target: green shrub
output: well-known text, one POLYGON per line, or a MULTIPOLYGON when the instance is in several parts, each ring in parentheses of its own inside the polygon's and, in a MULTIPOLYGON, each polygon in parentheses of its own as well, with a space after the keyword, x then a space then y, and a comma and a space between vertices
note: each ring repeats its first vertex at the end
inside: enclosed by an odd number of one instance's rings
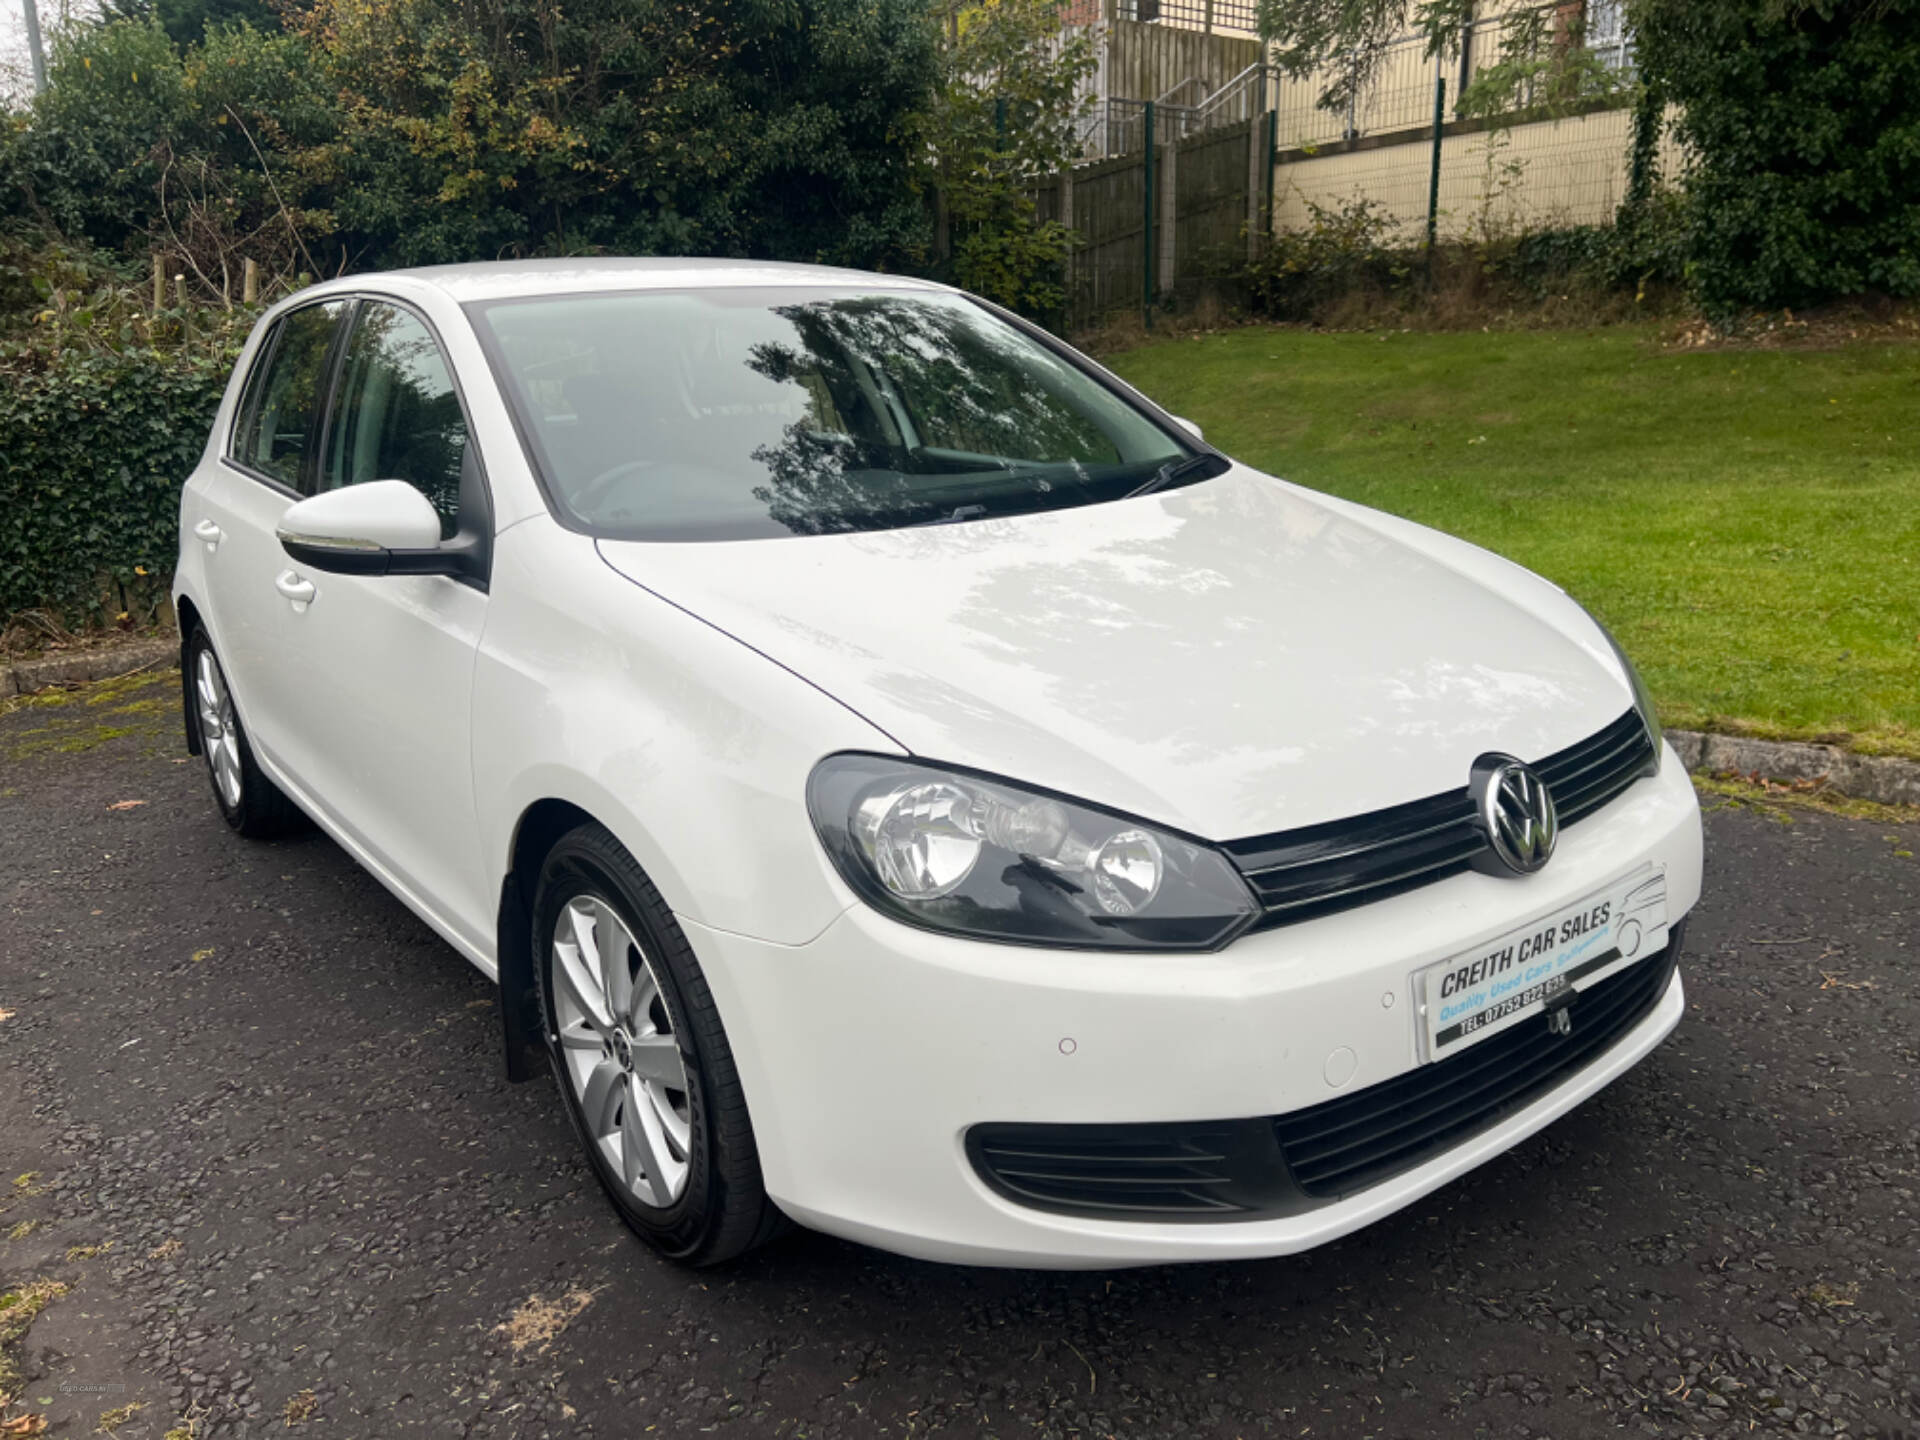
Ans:
POLYGON ((795 5, 786 0, 723 0, 693 7, 670 0, 589 0, 559 8, 543 0, 306 0, 287 14, 327 81, 340 120, 323 142, 297 148, 292 168, 338 227, 321 265, 367 268, 548 253, 717 254, 896 268, 926 247, 927 209, 914 189, 915 157, 902 138, 936 80, 938 29, 924 0, 795 5))
POLYGON ((1746 309, 1802 305, 1874 291, 1902 297, 1920 294, 1920 0, 1634 0, 1638 59, 1654 93, 1680 106, 1680 132, 1694 159, 1686 184, 1691 225, 1691 277, 1704 308, 1721 318, 1746 309))
POLYGON ((84 621, 122 610, 149 611, 164 591, 176 554, 179 489, 200 457, 232 364, 232 354, 143 350, 122 353, 69 350, 36 374, 3 373, 0 389, 0 616, 38 606, 84 621))
POLYGON ((125 610, 147 620, 163 599, 176 552, 179 491, 203 451, 229 373, 257 312, 211 308, 155 313, 130 276, 98 255, 65 247, 30 250, 0 245, 0 295, 31 297, 27 310, 0 315, 0 621, 23 610, 44 607, 75 623, 110 618, 125 610))
POLYGON ((1682 195, 1657 191, 1622 209, 1615 224, 1572 226, 1442 242, 1431 259, 1375 202, 1361 198, 1333 208, 1310 204, 1307 227, 1277 234, 1244 272, 1246 302, 1256 314, 1294 322, 1383 323, 1414 319, 1445 324, 1480 323, 1490 316, 1540 310, 1544 302, 1577 302, 1593 318, 1635 314, 1650 299, 1666 304, 1678 299, 1686 283, 1691 215, 1682 195))
POLYGON ((1623 208, 1614 224, 1576 226, 1525 232, 1484 248, 1484 265, 1491 279, 1510 283, 1535 299, 1572 290, 1632 292, 1643 295, 1651 289, 1678 290, 1686 283, 1690 235, 1688 207, 1682 194, 1663 192, 1649 196, 1642 204, 1623 208))
POLYGON ((0 141, 0 214, 32 222, 61 235, 113 249, 143 234, 157 217, 159 188, 166 166, 157 142, 178 130, 187 109, 180 58, 164 31, 154 24, 123 21, 105 25, 80 25, 57 33, 49 65, 49 85, 24 113, 8 116, 5 136, 0 141))
POLYGON ((1406 282, 1412 261, 1412 250, 1391 244, 1397 228, 1392 218, 1373 200, 1358 199, 1337 207, 1325 207, 1309 202, 1310 224, 1304 229, 1277 233, 1247 270, 1246 299, 1256 312, 1278 320, 1312 321, 1329 304, 1362 292, 1387 292, 1406 282))

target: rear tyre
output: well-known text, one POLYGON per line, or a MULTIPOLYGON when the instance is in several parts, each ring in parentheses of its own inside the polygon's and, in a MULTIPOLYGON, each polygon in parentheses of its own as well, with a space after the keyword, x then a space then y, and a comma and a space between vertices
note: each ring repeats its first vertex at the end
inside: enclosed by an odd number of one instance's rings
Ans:
POLYGON ((565 1104, 595 1174, 623 1221, 662 1255, 685 1264, 704 1267, 733 1259, 780 1233, 785 1219, 765 1195, 754 1137, 729 1043, 703 973, 671 911, 636 862, 602 826, 590 823, 563 836, 544 861, 533 905, 532 949, 538 969, 543 1035, 565 1104))
POLYGON ((229 827, 248 838, 272 838, 304 825, 305 815, 261 770, 253 756, 221 664, 204 629, 195 629, 189 648, 190 682, 194 724, 216 801, 229 827))

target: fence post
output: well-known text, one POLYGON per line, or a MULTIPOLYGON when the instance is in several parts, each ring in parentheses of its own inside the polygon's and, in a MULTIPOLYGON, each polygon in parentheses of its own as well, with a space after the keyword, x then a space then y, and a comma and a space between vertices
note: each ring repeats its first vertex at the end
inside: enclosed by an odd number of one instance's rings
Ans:
POLYGON ((1263 117, 1256 111, 1246 122, 1247 164, 1247 233, 1246 256, 1250 263, 1259 256, 1260 226, 1260 201, 1266 187, 1260 172, 1260 163, 1265 149, 1263 117))
POLYGON ((1277 109, 1269 109, 1266 113, 1264 155, 1262 173, 1265 194, 1261 226, 1262 237, 1270 237, 1273 230, 1276 199, 1277 131, 1277 109))
POLYGON ((1161 196, 1157 216, 1160 239, 1156 247, 1159 292, 1172 294, 1175 286, 1179 258, 1177 229, 1178 208, 1179 135, 1177 126, 1170 126, 1160 167, 1161 196))
POLYGON ((1150 330, 1152 326, 1152 306, 1155 271, 1155 169, 1154 165, 1155 143, 1155 102, 1147 100, 1144 107, 1143 198, 1143 231, 1142 314, 1144 327, 1150 330))
POLYGON ((1059 173, 1058 185, 1059 203, 1059 222, 1067 232, 1067 248, 1062 267, 1062 300, 1061 334, 1068 333, 1073 327, 1073 317, 1075 313, 1075 255, 1079 242, 1074 213, 1073 165, 1071 158, 1059 173))
POLYGON ((1444 74, 1437 74, 1435 93, 1427 232, 1428 269, 1431 274, 1433 252, 1437 238, 1437 214, 1440 188, 1442 147, 1446 82, 1444 74))

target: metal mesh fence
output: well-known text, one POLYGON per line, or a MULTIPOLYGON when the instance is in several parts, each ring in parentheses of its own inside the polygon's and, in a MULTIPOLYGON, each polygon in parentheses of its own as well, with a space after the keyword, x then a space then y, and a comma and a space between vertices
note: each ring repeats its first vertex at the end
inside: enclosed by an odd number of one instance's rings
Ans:
MULTIPOLYGON (((1616 0, 1507 0, 1471 26, 1454 52, 1435 58, 1421 35, 1391 41, 1353 103, 1329 110, 1318 103, 1333 76, 1288 77, 1272 66, 1254 32, 1253 0, 1104 0, 1099 98, 1081 122, 1075 171, 1041 184, 1042 212, 1080 232, 1079 248, 1069 266, 1068 320, 1081 325, 1115 309, 1233 277, 1272 233, 1313 228, 1323 215, 1365 205, 1398 244, 1422 240, 1430 219, 1441 240, 1482 239, 1612 221, 1630 186, 1628 85, 1595 84, 1610 71, 1624 81, 1634 60, 1616 0), (1490 116, 1461 113, 1460 94, 1491 68, 1515 60, 1514 39, 1528 30, 1548 46, 1539 74, 1557 93, 1518 92, 1512 113, 1490 116), (1579 81, 1575 102, 1564 94, 1568 75, 1579 81)), ((1664 176, 1677 177, 1684 160, 1669 125, 1657 159, 1664 176)))
MULTIPOLYGON (((1505 14, 1477 20, 1464 34, 1458 55, 1443 60, 1428 56, 1425 36, 1407 35, 1388 43, 1372 79, 1351 105, 1332 111, 1318 104, 1330 77, 1323 73, 1304 77, 1280 76, 1275 81, 1274 104, 1279 116, 1278 133, 1282 147, 1295 148, 1431 127, 1437 79, 1447 81, 1447 118, 1456 120, 1461 93, 1483 72, 1507 59, 1512 36, 1505 14)), ((1626 73, 1633 58, 1616 25, 1603 45, 1586 45, 1605 66, 1626 73)), ((1524 109, 1535 97, 1524 93, 1518 99, 1524 109)))
MULTIPOLYGON (((1627 191, 1631 115, 1615 108, 1564 119, 1442 135, 1436 231, 1442 239, 1489 238, 1521 231, 1610 222, 1627 191)), ((1315 209, 1338 210, 1365 201, 1396 228, 1402 241, 1418 238, 1426 226, 1434 144, 1430 132, 1400 143, 1309 151, 1280 151, 1275 174, 1275 227, 1284 231, 1312 226, 1315 209)), ((1662 169, 1671 174, 1680 157, 1669 143, 1662 169)))
MULTIPOLYGON (((1424 36, 1404 36, 1389 44, 1373 77, 1350 105, 1330 110, 1319 105, 1330 76, 1275 77, 1272 92, 1276 121, 1275 229, 1289 231, 1313 224, 1315 209, 1341 209, 1366 201, 1408 240, 1425 231, 1432 196, 1436 101, 1443 82, 1436 229, 1441 238, 1487 238, 1520 231, 1609 222, 1626 194, 1631 118, 1624 106, 1625 85, 1617 87, 1618 99, 1599 98, 1551 118, 1528 118, 1537 97, 1522 89, 1514 117, 1472 118, 1459 113, 1461 92, 1488 69, 1510 58, 1512 10, 1475 22, 1455 56, 1429 57, 1424 36)), ((1624 77, 1632 63, 1632 47, 1619 17, 1618 0, 1588 0, 1580 30, 1564 29, 1555 44, 1584 43, 1600 65, 1624 77)), ((1659 155, 1662 171, 1672 175, 1683 162, 1669 132, 1659 155)), ((1567 25, 1556 6, 1548 14, 1556 25, 1567 25)))

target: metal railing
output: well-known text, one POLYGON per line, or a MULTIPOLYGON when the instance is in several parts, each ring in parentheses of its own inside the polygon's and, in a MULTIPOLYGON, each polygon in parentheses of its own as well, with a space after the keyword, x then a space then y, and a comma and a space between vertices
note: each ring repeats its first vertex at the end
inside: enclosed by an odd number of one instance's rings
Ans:
MULTIPOLYGON (((1243 123, 1266 112, 1269 92, 1269 72, 1264 63, 1248 66, 1210 94, 1205 94, 1204 82, 1196 78, 1183 81, 1154 102, 1156 141, 1164 144, 1186 139, 1214 129, 1243 123), (1195 104, 1171 103, 1167 97, 1191 93, 1197 87, 1203 95, 1195 104)), ((1077 128, 1080 154, 1089 160, 1134 153, 1144 146, 1145 101, 1125 99, 1097 100, 1077 128)))
POLYGON ((1262 62, 1256 62, 1242 70, 1195 107, 1197 125, 1202 129, 1244 121, 1267 109, 1268 67, 1262 62))
MULTIPOLYGON (((1110 158, 1140 152, 1146 146, 1146 115, 1150 102, 1124 99, 1108 99, 1096 103, 1080 130, 1081 152, 1086 159, 1110 158)), ((1171 143, 1198 131, 1196 107, 1158 103, 1153 103, 1155 144, 1171 143)))
POLYGON ((1200 30, 1206 33, 1221 33, 1251 36, 1257 34, 1257 20, 1254 0, 1116 0, 1114 12, 1118 18, 1149 23, 1159 23, 1200 30))

